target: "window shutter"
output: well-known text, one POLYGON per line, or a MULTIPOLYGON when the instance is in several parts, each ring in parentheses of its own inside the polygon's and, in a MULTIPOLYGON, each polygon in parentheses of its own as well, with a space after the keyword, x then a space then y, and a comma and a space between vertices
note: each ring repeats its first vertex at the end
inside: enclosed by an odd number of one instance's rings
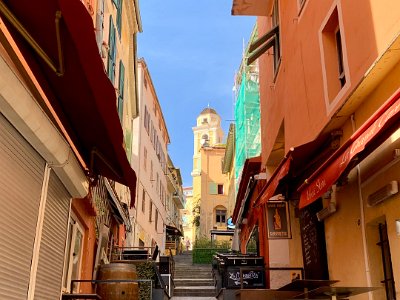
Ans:
POLYGON ((120 61, 119 68, 119 83, 118 90, 119 88, 118 103, 118 114, 121 122, 122 124, 123 116, 123 112, 124 94, 124 80, 125 70, 122 61, 120 61))
POLYGON ((120 39, 121 38, 121 34, 122 20, 122 1, 124 0, 117 0, 117 17, 116 22, 117 28, 119 35, 120 39))
POLYGON ((216 195, 217 193, 217 184, 214 182, 210 182, 209 185, 209 194, 211 194, 216 195))
POLYGON ((109 37, 109 46, 108 65, 108 76, 110 79, 112 83, 114 83, 115 71, 115 58, 116 54, 115 47, 115 28, 113 23, 112 16, 110 16, 110 20, 109 37))

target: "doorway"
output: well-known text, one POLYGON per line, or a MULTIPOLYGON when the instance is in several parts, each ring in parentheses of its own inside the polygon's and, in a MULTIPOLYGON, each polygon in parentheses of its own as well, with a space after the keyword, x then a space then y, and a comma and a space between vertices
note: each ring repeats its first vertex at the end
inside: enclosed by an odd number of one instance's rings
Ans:
POLYGON ((395 285, 392 266, 390 249, 389 240, 387 230, 387 223, 386 222, 382 223, 379 223, 378 227, 379 229, 379 242, 376 244, 381 247, 382 262, 384 279, 380 283, 384 283, 385 287, 386 295, 386 300, 392 300, 396 299, 395 285))

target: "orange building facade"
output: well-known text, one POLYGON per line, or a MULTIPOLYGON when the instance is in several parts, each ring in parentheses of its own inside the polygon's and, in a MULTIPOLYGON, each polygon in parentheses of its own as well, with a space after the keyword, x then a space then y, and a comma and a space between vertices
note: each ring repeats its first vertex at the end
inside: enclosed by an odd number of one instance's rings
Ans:
MULTIPOLYGON (((234 0, 232 13, 236 15, 257 15, 258 38, 250 47, 248 62, 258 60, 259 67, 262 151, 258 168, 248 168, 247 180, 240 182, 234 217, 241 230, 241 248, 244 252, 254 227, 258 227, 259 251, 266 259, 267 276, 271 287, 286 283, 302 269, 305 274, 298 274, 308 279, 332 279, 341 281, 338 285, 381 287, 369 295, 376 299, 393 299, 400 290, 394 283, 400 279, 398 250, 400 246, 398 220, 400 216, 398 186, 400 178, 399 149, 399 62, 400 5, 393 1, 251 1, 250 8, 241 1, 234 0), (268 209, 277 204, 277 199, 286 204, 288 212, 289 238, 277 239, 271 236, 274 215, 268 214, 268 209), (248 184, 258 173, 266 173, 267 180, 257 180, 252 184, 248 184), (293 269, 285 275, 278 272, 277 267, 293 269), (246 189, 252 192, 246 199, 246 189)), ((366 294, 359 299, 366 299, 366 294)))

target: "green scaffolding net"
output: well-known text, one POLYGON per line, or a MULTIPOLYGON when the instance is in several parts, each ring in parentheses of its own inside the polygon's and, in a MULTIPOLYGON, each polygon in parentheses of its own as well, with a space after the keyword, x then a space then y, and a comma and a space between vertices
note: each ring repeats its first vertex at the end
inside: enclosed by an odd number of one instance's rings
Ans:
MULTIPOLYGON (((261 148, 260 123, 260 102, 258 78, 258 74, 254 74, 253 72, 243 72, 239 90, 236 101, 235 108, 236 131, 235 134, 235 176, 236 184, 238 181, 240 176, 246 159, 260 155, 261 148)), ((236 185, 236 190, 238 187, 238 183, 236 185)))

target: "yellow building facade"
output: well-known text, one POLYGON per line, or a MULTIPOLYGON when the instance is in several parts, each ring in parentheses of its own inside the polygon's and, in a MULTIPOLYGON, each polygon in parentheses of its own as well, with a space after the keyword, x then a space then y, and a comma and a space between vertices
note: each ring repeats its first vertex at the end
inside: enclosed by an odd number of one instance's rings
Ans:
POLYGON ((222 172, 222 163, 225 153, 225 145, 222 144, 224 135, 221 126, 221 119, 214 109, 208 107, 201 112, 197 119, 197 126, 193 127, 194 139, 193 172, 192 171, 193 183, 193 208, 199 212, 196 233, 196 238, 202 237, 211 238, 213 232, 227 229, 227 220, 231 213, 231 209, 228 203, 228 176, 222 172))

